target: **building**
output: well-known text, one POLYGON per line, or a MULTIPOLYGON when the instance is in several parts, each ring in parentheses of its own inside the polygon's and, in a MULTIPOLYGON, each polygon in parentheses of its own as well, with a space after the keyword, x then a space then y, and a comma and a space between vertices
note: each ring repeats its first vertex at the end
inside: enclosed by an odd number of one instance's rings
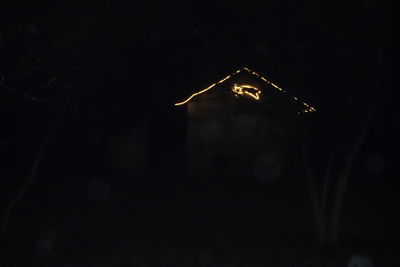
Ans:
POLYGON ((261 75, 247 68, 243 68, 234 72, 204 89, 194 93, 182 101, 175 104, 175 106, 187 106, 187 168, 189 177, 203 179, 213 179, 237 181, 249 180, 274 181, 279 178, 283 164, 288 155, 288 147, 293 140, 298 114, 303 113, 314 112, 315 108, 304 102, 295 96, 289 96, 286 91, 261 75))

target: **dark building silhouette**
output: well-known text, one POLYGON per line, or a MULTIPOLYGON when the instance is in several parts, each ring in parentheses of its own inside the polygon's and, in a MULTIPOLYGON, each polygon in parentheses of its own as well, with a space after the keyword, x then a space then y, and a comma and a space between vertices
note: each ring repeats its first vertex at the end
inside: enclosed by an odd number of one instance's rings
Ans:
POLYGON ((282 166, 288 154, 288 147, 294 136, 297 123, 298 114, 302 113, 315 112, 314 108, 294 96, 289 96, 285 90, 265 78, 261 75, 247 68, 242 68, 225 77, 219 81, 200 91, 194 93, 184 100, 175 104, 177 106, 187 105, 187 168, 189 176, 201 179, 226 179, 230 180, 255 179, 266 181, 273 181, 279 178, 282 166))

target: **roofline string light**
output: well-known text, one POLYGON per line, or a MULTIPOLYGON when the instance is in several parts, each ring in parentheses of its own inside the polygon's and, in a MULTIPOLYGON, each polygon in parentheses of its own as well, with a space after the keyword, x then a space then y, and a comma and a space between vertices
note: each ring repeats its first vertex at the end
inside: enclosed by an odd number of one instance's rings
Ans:
POLYGON ((219 81, 212 84, 208 87, 200 91, 193 94, 185 100, 181 102, 173 104, 176 106, 182 105, 187 103, 188 102, 194 97, 197 95, 199 95, 209 90, 219 84, 224 82, 225 81, 229 79, 234 75, 239 73, 242 70, 237 70, 237 71, 227 76, 219 81))
MULTIPOLYGON (((258 77, 265 82, 271 85, 271 86, 284 93, 288 93, 285 90, 272 82, 268 80, 257 72, 253 71, 246 67, 243 67, 243 68, 236 71, 225 77, 217 82, 216 82, 212 84, 206 88, 193 94, 183 101, 181 102, 176 103, 173 105, 178 106, 183 105, 187 103, 196 96, 206 92, 207 91, 213 88, 217 85, 222 83, 226 81, 244 70, 258 77)), ((302 105, 306 107, 302 112, 314 112, 317 110, 316 109, 305 102, 300 100, 297 96, 292 96, 290 97, 294 100, 302 103, 302 105)), ((258 100, 259 98, 259 94, 254 94, 247 91, 244 91, 244 93, 258 100)), ((247 88, 255 88, 252 86, 248 87, 247 88)))

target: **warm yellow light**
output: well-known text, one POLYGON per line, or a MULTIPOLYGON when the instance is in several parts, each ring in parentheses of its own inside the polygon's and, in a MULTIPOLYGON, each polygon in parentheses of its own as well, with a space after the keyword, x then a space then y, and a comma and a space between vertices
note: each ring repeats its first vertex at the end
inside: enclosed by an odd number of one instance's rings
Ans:
MULTIPOLYGON (((243 67, 243 70, 245 70, 254 75, 260 78, 264 81, 280 91, 286 93, 286 91, 277 85, 273 83, 267 79, 256 72, 249 69, 250 68, 243 67)), ((305 108, 305 109, 302 111, 307 113, 310 112, 315 112, 316 110, 315 108, 306 103, 302 101, 302 103, 305 108)), ((298 101, 300 100, 296 97, 293 97, 294 100, 298 101)))
MULTIPOLYGON (((193 94, 185 100, 181 102, 173 104, 176 106, 182 105, 188 102, 194 97, 197 95, 201 94, 209 90, 218 84, 219 84, 231 78, 232 76, 233 75, 229 75, 219 81, 200 91, 193 94)), ((239 73, 241 71, 239 68, 239 70, 235 72, 235 74, 239 73)))
POLYGON ((217 82, 217 84, 221 83, 227 80, 232 76, 230 75, 228 75, 228 76, 221 80, 217 82))
POLYGON ((251 85, 244 84, 242 85, 235 84, 232 86, 232 90, 235 94, 240 95, 247 95, 257 100, 261 99, 260 98, 261 90, 251 85), (251 89, 255 91, 255 93, 251 92, 248 92, 250 91, 245 89, 251 89))
POLYGON ((259 93, 254 94, 247 91, 244 92, 244 93, 252 97, 257 100, 259 100, 259 93))
POLYGON ((214 87, 217 84, 215 83, 206 88, 201 91, 198 92, 193 94, 188 98, 185 101, 181 102, 175 104, 175 106, 182 105, 188 102, 195 96, 203 93, 214 87))
POLYGON ((249 69, 250 68, 243 67, 243 69, 254 75, 258 77, 264 81, 280 91, 286 92, 285 90, 273 83, 258 73, 249 69))
MULTIPOLYGON (((192 98, 205 92, 211 89, 217 85, 222 83, 231 78, 239 73, 244 70, 258 77, 275 88, 282 92, 286 93, 286 91, 282 88, 267 79, 256 72, 251 70, 246 67, 241 68, 243 69, 239 69, 231 74, 225 77, 219 81, 212 84, 208 87, 204 89, 193 94, 183 101, 178 103, 173 104, 176 106, 182 105, 188 103, 192 98)), ((235 84, 232 90, 235 94, 239 94, 241 95, 245 94, 257 100, 261 99, 260 98, 261 90, 253 86, 249 85, 240 85, 242 89, 236 88, 237 92, 234 91, 235 84), (243 88, 247 88, 251 88, 257 92, 254 93, 247 90, 243 90, 243 88)), ((301 102, 305 108, 302 112, 315 112, 317 109, 302 101, 301 102)), ((293 96, 291 97, 296 101, 301 101, 297 97, 293 96)))

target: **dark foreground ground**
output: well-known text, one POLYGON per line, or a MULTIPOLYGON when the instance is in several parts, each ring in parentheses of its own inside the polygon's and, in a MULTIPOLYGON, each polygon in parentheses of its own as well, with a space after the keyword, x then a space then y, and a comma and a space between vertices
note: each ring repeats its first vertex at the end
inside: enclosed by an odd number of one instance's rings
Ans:
POLYGON ((25 266, 62 266, 66 267, 85 266, 283 266, 345 266, 354 253, 365 253, 372 258, 376 266, 400 266, 400 260, 397 254, 399 243, 384 230, 386 221, 370 220, 374 215, 372 211, 363 218, 356 211, 362 210, 355 200, 348 205, 345 213, 356 213, 353 217, 345 214, 343 231, 345 236, 341 244, 335 246, 317 247, 312 240, 312 219, 307 200, 298 189, 276 185, 271 188, 249 185, 239 187, 200 185, 187 185, 173 186, 160 183, 137 186, 128 190, 115 190, 118 186, 100 179, 90 183, 71 181, 72 186, 81 190, 65 190, 69 185, 63 185, 64 190, 53 188, 42 192, 39 198, 33 190, 15 213, 0 251, 0 266, 20 267, 25 266))

